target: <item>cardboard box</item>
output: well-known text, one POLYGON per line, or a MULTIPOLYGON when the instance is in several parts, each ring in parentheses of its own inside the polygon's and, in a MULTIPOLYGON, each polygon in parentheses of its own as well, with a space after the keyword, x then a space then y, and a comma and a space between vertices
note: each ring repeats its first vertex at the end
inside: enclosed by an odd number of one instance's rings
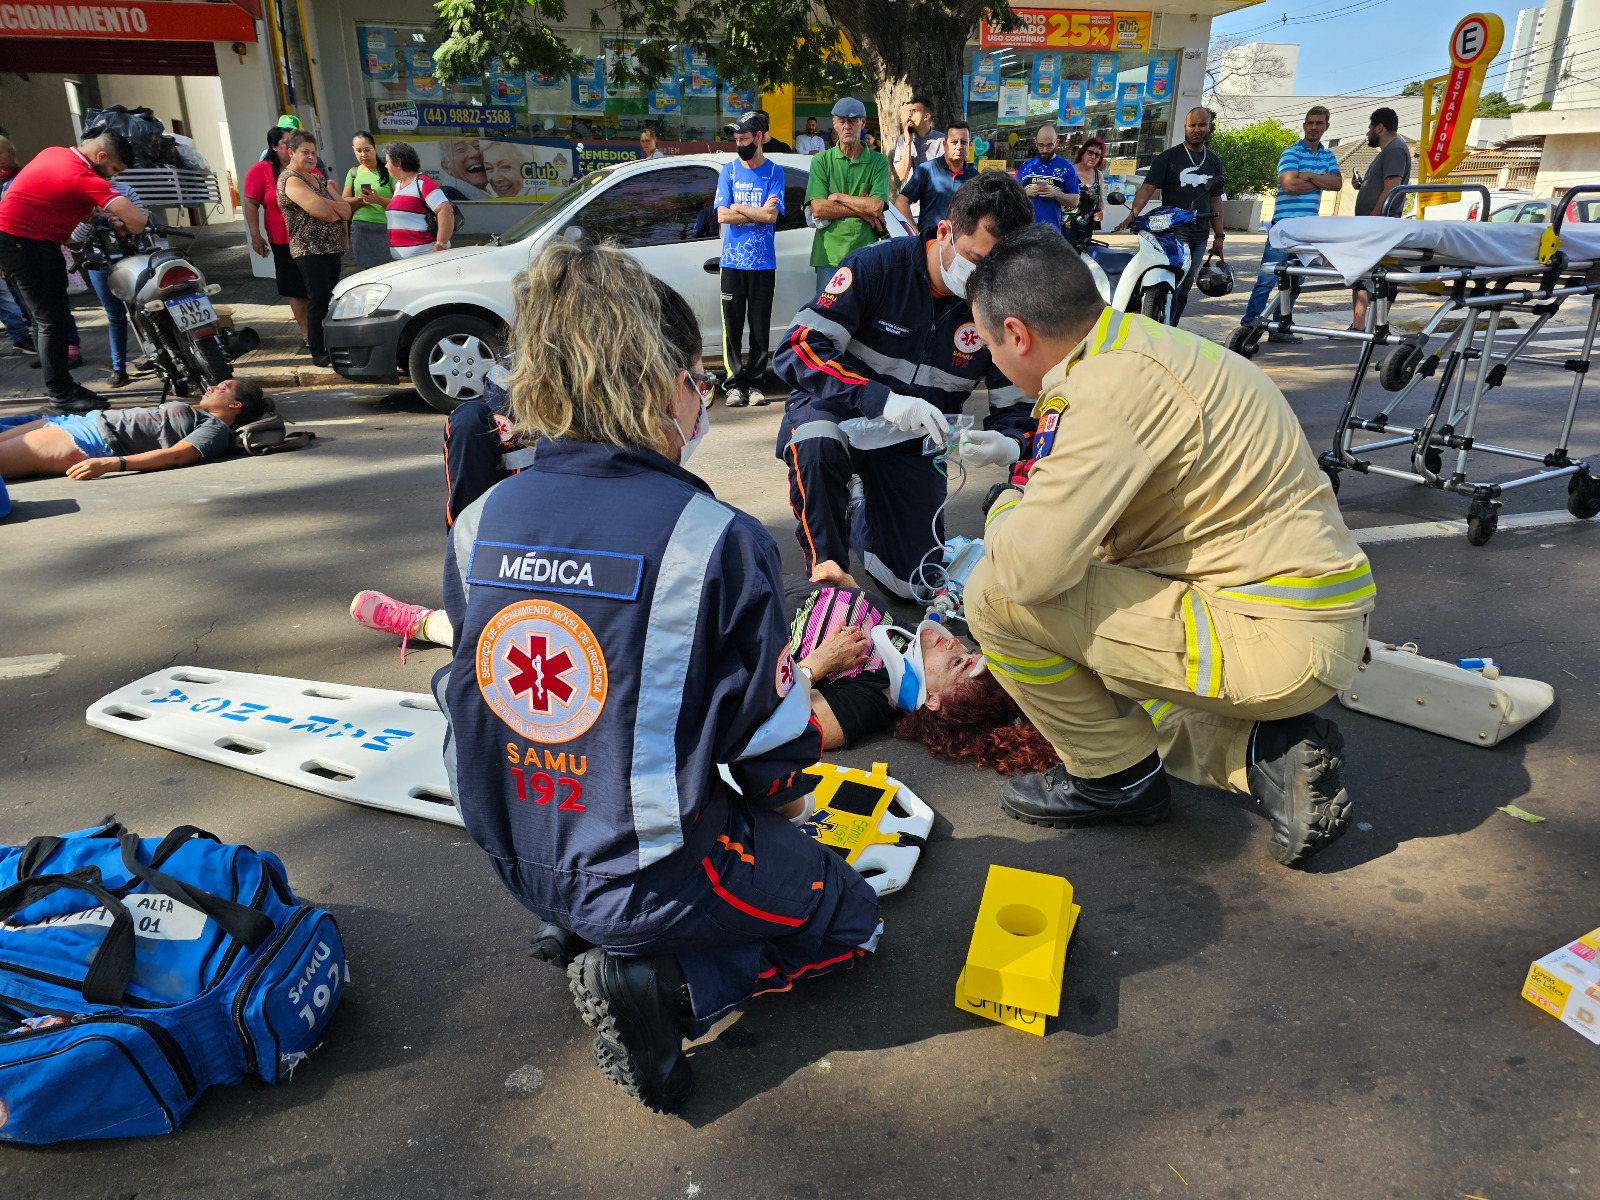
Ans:
POLYGON ((1577 1031, 1593 1043, 1600 1044, 1600 929, 1596 930, 1532 963, 1522 991, 1523 997, 1577 1031))

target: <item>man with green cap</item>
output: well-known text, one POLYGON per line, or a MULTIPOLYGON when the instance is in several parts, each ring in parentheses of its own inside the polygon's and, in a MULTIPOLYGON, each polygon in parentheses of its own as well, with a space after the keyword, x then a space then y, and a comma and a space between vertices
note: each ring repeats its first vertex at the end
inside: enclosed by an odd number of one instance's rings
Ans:
POLYGON ((866 113, 861 101, 847 96, 834 105, 831 113, 838 144, 812 157, 806 199, 807 221, 816 230, 810 260, 817 273, 816 287, 820 293, 848 253, 877 241, 885 228, 884 211, 889 202, 888 162, 883 154, 864 145, 861 139, 866 113))

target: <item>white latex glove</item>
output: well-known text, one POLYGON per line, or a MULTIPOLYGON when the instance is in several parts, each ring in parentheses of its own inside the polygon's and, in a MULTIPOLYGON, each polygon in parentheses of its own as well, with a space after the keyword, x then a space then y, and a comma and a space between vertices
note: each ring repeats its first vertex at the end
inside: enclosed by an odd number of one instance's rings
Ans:
POLYGON ((813 816, 817 810, 814 793, 807 793, 803 798, 804 804, 800 813, 789 819, 791 823, 797 826, 801 826, 813 816))
POLYGON ((922 431, 942 443, 948 439, 949 429, 948 423, 943 413, 931 403, 922 399, 891 392, 885 402, 882 415, 899 429, 908 432, 922 431))
POLYGON ((1008 465, 1017 461, 1020 456, 1019 444, 1013 439, 997 431, 981 430, 971 430, 961 436, 957 449, 958 458, 966 466, 1008 465))

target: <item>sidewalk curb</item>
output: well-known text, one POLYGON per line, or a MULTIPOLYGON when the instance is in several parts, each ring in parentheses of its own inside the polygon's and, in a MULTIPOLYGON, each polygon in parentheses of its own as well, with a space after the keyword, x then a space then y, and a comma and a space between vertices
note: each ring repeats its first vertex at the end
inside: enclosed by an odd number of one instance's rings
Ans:
POLYGON ((264 387, 292 388, 297 387, 378 387, 393 390, 395 385, 383 384, 366 384, 345 378, 330 368, 304 367, 305 368, 279 369, 267 368, 259 370, 244 369, 237 372, 235 378, 252 381, 264 387))

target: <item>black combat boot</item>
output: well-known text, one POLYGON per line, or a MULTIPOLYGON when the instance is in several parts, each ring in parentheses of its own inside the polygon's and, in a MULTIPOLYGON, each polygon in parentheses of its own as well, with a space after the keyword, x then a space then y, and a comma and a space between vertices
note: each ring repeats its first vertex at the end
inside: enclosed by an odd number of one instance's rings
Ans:
POLYGON ((568 966, 569 987, 582 1020, 597 1031, 593 1046, 595 1061, 604 1076, 651 1109, 663 1112, 677 1111, 692 1088, 691 1066, 681 1046, 691 1021, 688 993, 681 969, 673 955, 650 958, 615 956, 598 947, 587 951, 568 966))
POLYGON ((571 931, 552 923, 545 923, 534 936, 530 945, 530 957, 565 969, 573 960, 593 945, 571 931))
POLYGON ((1352 806, 1341 781, 1344 741, 1336 723, 1312 713, 1282 720, 1257 722, 1251 734, 1247 772, 1249 790, 1272 825, 1270 852, 1284 866, 1298 866, 1342 835, 1347 826, 1352 806))
POLYGON ((1152 754, 1139 764, 1104 779, 1082 779, 1072 776, 1062 765, 1007 781, 1002 788, 1001 807, 1009 816, 1032 824, 1057 828, 1075 828, 1113 822, 1128 824, 1154 824, 1170 815, 1170 786, 1157 754, 1152 754))

